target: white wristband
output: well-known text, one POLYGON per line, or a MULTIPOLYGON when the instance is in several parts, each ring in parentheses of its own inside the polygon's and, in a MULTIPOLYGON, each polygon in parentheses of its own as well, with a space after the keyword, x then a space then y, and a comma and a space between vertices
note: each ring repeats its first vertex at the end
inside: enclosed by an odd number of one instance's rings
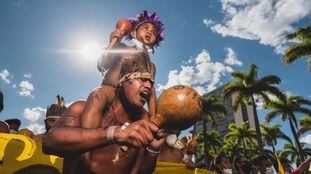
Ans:
POLYGON ((126 122, 121 126, 121 130, 120 128, 121 132, 127 128, 130 124, 131 123, 126 122))
POLYGON ((114 133, 116 126, 109 126, 108 130, 107 131, 107 140, 108 142, 114 140, 114 133))
POLYGON ((161 151, 156 151, 151 149, 147 147, 146 146, 147 153, 151 156, 157 156, 160 152, 161 151))

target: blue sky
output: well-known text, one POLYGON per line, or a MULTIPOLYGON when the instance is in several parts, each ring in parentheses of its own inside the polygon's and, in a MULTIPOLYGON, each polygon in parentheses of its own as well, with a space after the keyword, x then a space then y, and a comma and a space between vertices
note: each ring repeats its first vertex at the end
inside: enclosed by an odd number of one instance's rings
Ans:
MULTIPOLYGON (((176 84, 185 84, 193 86, 202 94, 231 81, 230 72, 237 70, 248 71, 249 64, 254 63, 260 67, 259 76, 273 74, 279 76, 282 80, 280 87, 291 94, 300 95, 311 100, 311 74, 307 69, 306 59, 302 59, 287 67, 281 63, 282 54, 288 43, 284 39, 285 34, 293 32, 296 27, 310 24, 310 18, 307 17, 311 10, 311 2, 307 0, 236 0, 208 1, 204 0, 192 1, 140 1, 136 0, 120 1, 59 1, 41 1, 5 0, 0 2, 0 89, 4 92, 5 100, 5 109, 0 115, 1 120, 15 117, 22 120, 22 127, 28 127, 37 132, 43 131, 43 119, 47 105, 53 103, 57 94, 62 95, 67 103, 86 98, 89 92, 100 84, 102 77, 96 68, 97 56, 108 41, 110 33, 114 30, 115 24, 120 18, 133 17, 144 10, 155 11, 161 18, 165 26, 165 40, 151 57, 157 68, 156 85, 159 95, 161 90, 176 84)), ((282 124, 285 132, 290 136, 289 127, 277 118, 274 123, 282 124)), ((259 115, 262 122, 265 112, 260 110, 259 115)), ((306 135, 305 139, 311 142, 311 135, 306 135)))

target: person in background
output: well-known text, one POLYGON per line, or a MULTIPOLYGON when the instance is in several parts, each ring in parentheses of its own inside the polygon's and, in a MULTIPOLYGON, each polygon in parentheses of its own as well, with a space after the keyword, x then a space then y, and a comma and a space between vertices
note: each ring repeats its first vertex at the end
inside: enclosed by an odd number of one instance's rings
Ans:
POLYGON ((179 146, 177 146, 176 142, 178 141, 178 137, 180 133, 180 131, 173 132, 166 137, 165 142, 161 148, 161 151, 158 156, 158 161, 167 162, 183 163, 183 154, 181 150, 184 146, 183 145, 179 146))
POLYGON ((295 169, 292 168, 288 160, 287 159, 283 159, 282 158, 281 163, 284 169, 285 173, 286 174, 306 174, 304 173, 308 174, 308 170, 310 167, 311 157, 310 157, 306 160, 295 169))
POLYGON ((261 174, 273 174, 274 172, 273 166, 268 155, 262 154, 264 155, 259 155, 259 156, 252 160, 253 166, 253 171, 251 172, 258 174, 256 173, 261 174))
POLYGON ((235 160, 235 167, 239 174, 246 174, 250 173, 250 165, 246 157, 244 156, 238 156, 235 160))
POLYGON ((5 124, 6 122, 9 128, 10 133, 16 134, 19 129, 20 125, 21 125, 21 121, 19 119, 13 118, 15 119, 9 119, 5 120, 5 124))
POLYGON ((17 134, 27 136, 25 137, 33 138, 33 134, 34 135, 32 131, 26 128, 24 128, 19 130, 18 129, 17 134))
POLYGON ((225 154, 221 153, 222 154, 218 154, 213 160, 210 167, 210 170, 214 171, 218 174, 232 174, 232 165, 230 161, 225 154))
MULTIPOLYGON (((11 132, 9 130, 8 124, 2 121, 0 121, 0 133, 7 133, 11 132)), ((2 92, 0 89, 0 111, 1 113, 4 107, 4 97, 2 92)))
POLYGON ((33 140, 37 141, 38 142, 42 143, 43 139, 45 135, 54 125, 60 118, 62 114, 66 111, 67 107, 66 108, 64 98, 57 95, 56 98, 56 100, 54 104, 48 105, 46 115, 46 117, 44 121, 46 130, 46 132, 42 134, 38 134, 33 136, 33 140))

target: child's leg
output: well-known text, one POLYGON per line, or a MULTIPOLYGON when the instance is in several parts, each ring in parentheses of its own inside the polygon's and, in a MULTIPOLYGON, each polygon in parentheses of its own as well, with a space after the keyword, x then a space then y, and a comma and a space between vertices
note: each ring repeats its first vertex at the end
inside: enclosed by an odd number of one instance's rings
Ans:
POLYGON ((152 119, 154 118, 156 110, 156 96, 155 89, 153 86, 151 90, 150 96, 147 102, 148 104, 148 109, 149 119, 153 120, 152 119))

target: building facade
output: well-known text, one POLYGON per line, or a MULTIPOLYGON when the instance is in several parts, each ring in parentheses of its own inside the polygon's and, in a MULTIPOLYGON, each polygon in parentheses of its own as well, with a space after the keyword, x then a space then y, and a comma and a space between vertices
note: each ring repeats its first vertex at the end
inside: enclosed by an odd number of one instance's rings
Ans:
MULTIPOLYGON (((220 139, 223 140, 225 135, 229 132, 229 131, 228 127, 230 123, 236 123, 236 124, 241 126, 242 122, 248 121, 249 123, 249 127, 254 129, 255 131, 255 124, 253 110, 253 105, 250 101, 247 105, 243 104, 239 104, 238 109, 234 112, 233 106, 233 102, 235 98, 234 94, 230 96, 225 98, 223 96, 223 90, 225 85, 224 85, 204 95, 213 95, 220 99, 222 101, 223 105, 226 109, 227 113, 226 117, 222 117, 218 115, 215 116, 217 126, 213 127, 211 123, 207 121, 206 125, 207 131, 213 130, 218 132, 219 134, 220 139)), ((194 125, 194 132, 196 132, 200 130, 203 130, 203 121, 201 120, 194 125)))

